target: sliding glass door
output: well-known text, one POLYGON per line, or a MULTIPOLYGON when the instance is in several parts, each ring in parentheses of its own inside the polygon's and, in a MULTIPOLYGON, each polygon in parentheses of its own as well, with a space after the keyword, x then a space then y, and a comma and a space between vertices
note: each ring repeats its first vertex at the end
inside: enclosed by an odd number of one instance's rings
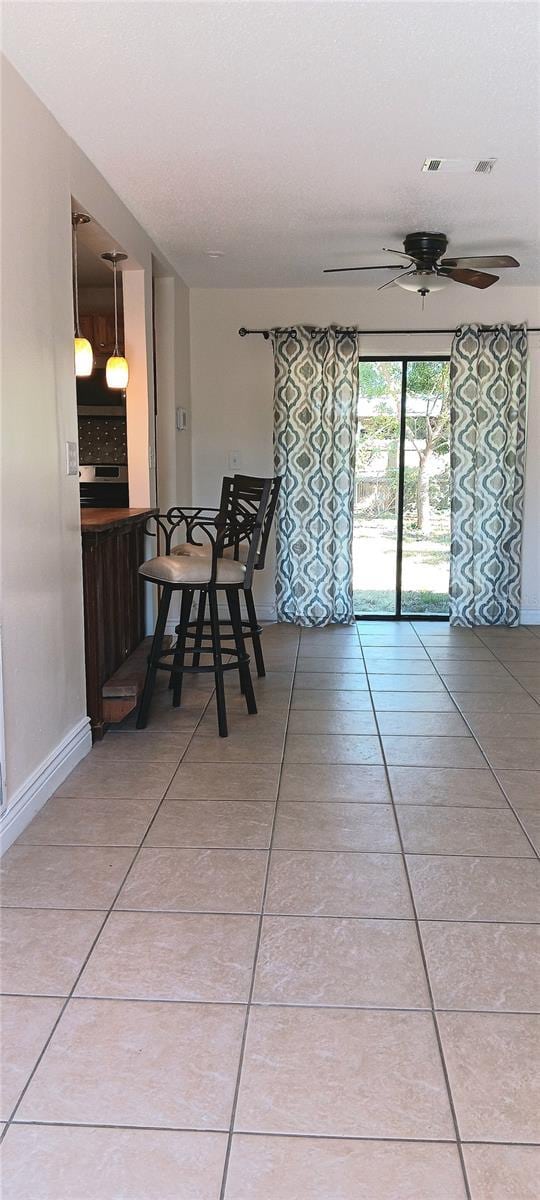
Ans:
POLYGON ((357 429, 353 559, 355 611, 357 615, 389 618, 443 616, 448 614, 450 519, 449 482, 449 364, 447 359, 415 358, 367 359, 361 362, 357 429))

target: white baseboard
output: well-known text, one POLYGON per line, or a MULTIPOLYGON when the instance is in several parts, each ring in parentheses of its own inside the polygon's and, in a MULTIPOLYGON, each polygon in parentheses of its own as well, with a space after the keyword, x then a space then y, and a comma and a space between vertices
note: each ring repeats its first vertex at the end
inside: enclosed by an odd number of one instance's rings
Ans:
POLYGON ((527 625, 540 625, 540 609, 521 609, 520 618, 522 624, 527 625))
POLYGON ((257 616, 261 622, 276 622, 277 618, 275 605, 271 604, 263 605, 265 604, 257 604, 257 616))
MULTIPOLYGON (((277 619, 276 609, 274 605, 259 605, 257 607, 257 615, 260 621, 264 623, 274 623, 277 619)), ((521 609, 520 622, 523 625, 540 625, 540 609, 521 609)), ((179 618, 178 616, 174 619, 168 620, 166 626, 166 635, 174 635, 179 618)), ((228 616, 228 611, 226 606, 219 605, 219 615, 222 619, 228 616)))
POLYGON ((85 717, 80 720, 14 795, 0 817, 0 854, 4 853, 25 828, 78 763, 82 760, 92 747, 92 739, 89 718, 85 717))

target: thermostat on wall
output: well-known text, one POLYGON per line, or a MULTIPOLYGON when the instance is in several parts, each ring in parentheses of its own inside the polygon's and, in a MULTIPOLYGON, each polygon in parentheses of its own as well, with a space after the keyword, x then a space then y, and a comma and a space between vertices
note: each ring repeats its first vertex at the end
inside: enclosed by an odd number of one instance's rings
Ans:
POLYGON ((181 407, 176 407, 176 429, 180 431, 185 430, 187 426, 187 412, 185 408, 181 407))

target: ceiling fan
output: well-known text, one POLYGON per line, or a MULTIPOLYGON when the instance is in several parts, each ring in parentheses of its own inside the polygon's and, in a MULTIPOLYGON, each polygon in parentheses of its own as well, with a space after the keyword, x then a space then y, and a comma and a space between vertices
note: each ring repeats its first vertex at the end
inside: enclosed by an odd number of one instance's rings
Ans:
POLYGON ((416 232, 404 236, 404 252, 383 248, 387 252, 409 260, 405 263, 370 266, 331 268, 323 270, 325 274, 370 270, 397 270, 405 272, 380 286, 377 291, 396 284, 407 290, 419 293, 423 300, 430 292, 442 289, 448 279, 480 289, 488 288, 498 281, 500 276, 486 272, 483 268, 493 268, 497 269, 519 267, 519 262, 511 255, 500 255, 444 258, 448 243, 447 235, 440 233, 416 232))

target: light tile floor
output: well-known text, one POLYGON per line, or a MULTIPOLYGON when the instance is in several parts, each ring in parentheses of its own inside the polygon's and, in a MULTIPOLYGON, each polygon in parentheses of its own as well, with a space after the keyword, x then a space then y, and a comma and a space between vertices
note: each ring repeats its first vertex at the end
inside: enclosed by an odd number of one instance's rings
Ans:
POLYGON ((2 1200, 531 1200, 539 1195, 538 1001, 540 992, 538 850, 540 839, 540 628, 452 630, 445 623, 364 623, 315 631, 269 625, 263 633, 268 674, 256 687, 260 715, 248 718, 233 675, 228 680, 230 738, 218 739, 209 677, 188 681, 184 707, 175 712, 162 679, 147 732, 137 733, 131 717, 84 760, 4 858, 2 991, 4 1055, 1 1120, 6 1121, 2 1200))

